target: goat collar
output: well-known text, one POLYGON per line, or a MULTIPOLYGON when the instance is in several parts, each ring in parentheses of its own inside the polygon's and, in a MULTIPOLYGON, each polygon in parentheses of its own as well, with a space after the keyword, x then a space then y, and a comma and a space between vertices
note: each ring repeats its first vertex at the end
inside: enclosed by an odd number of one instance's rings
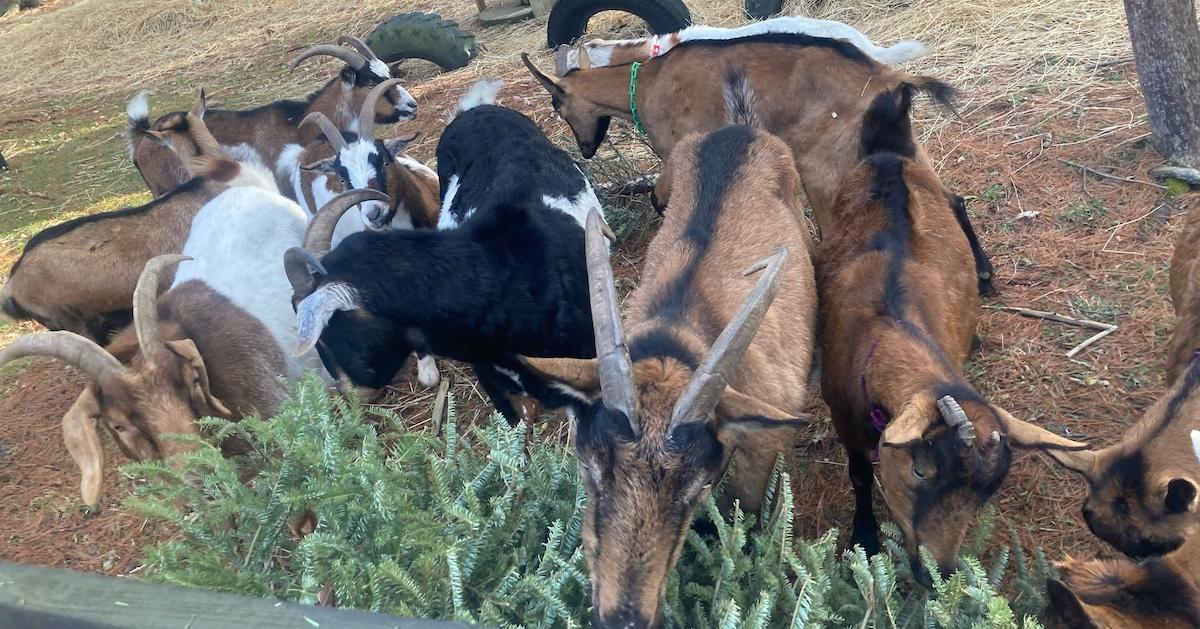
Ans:
POLYGON ((645 136, 646 131, 640 119, 636 105, 636 82, 639 69, 642 63, 635 60, 631 65, 630 73, 629 94, 629 102, 632 120, 638 132, 645 136))

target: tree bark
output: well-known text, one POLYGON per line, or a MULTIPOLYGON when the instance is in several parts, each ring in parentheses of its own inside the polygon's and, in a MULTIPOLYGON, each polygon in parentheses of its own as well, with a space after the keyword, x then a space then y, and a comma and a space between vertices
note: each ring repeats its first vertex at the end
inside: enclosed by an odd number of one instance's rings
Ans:
POLYGON ((1138 78, 1147 106, 1153 145, 1172 165, 1188 168, 1200 167, 1200 30, 1197 26, 1194 0, 1124 0, 1138 78))

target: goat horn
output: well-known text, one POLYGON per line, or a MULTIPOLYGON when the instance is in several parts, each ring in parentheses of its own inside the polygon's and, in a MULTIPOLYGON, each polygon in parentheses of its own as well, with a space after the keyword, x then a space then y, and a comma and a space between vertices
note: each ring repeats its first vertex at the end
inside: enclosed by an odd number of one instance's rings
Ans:
POLYGON ((21 358, 33 356, 47 356, 56 358, 76 367, 91 377, 97 379, 112 375, 118 375, 126 372, 126 368, 114 357, 95 342, 75 333, 67 331, 56 331, 24 334, 0 351, 0 365, 21 358))
POLYGON ((569 45, 565 44, 561 44, 556 48, 555 61, 555 72, 557 77, 562 78, 572 69, 569 56, 571 49, 569 45))
POLYGON ((313 124, 317 125, 325 136, 328 142, 335 150, 339 152, 347 147, 345 140, 341 132, 331 120, 321 112, 317 111, 313 111, 306 116, 300 123, 301 128, 307 124, 313 124))
POLYGON ((284 260, 285 272, 294 291, 294 296, 302 299, 312 293, 316 285, 312 273, 316 271, 322 275, 327 275, 327 271, 311 252, 299 247, 291 247, 285 253, 284 260))
POLYGON ((289 63, 289 69, 294 70, 302 62, 311 57, 324 55, 337 58, 349 64, 354 70, 359 71, 369 63, 368 59, 358 52, 339 45, 325 44, 319 44, 307 49, 289 63))
POLYGON ((365 97, 361 107, 359 118, 359 135, 360 141, 365 141, 372 144, 375 139, 374 133, 375 119, 375 108, 378 98, 392 87, 401 83, 401 79, 388 79, 375 86, 365 97))
POLYGON ((976 436, 974 426, 970 421, 959 403, 951 396, 947 395, 937 400, 937 406, 940 414, 947 425, 956 429, 957 433, 963 447, 970 448, 974 447, 976 436))
POLYGON ((776 295, 782 280, 780 273, 790 253, 785 245, 781 245, 768 257, 745 270, 743 275, 749 275, 765 269, 764 273, 739 310, 726 326, 684 389, 672 412, 670 430, 674 430, 677 426, 694 421, 704 421, 720 400, 730 378, 743 357, 776 295))
POLYGON ((165 254, 150 259, 146 264, 138 280, 133 297, 133 316, 135 330, 142 356, 151 363, 156 352, 163 344, 160 334, 157 307, 157 302, 160 274, 164 269, 183 261, 192 260, 191 257, 179 254, 165 254))
POLYGON ((594 328, 595 347, 598 360, 598 375, 603 403, 609 408, 625 414, 635 435, 640 434, 639 401, 633 377, 632 363, 626 346, 609 256, 609 250, 603 231, 604 220, 598 210, 592 209, 586 221, 586 263, 589 287, 590 304, 594 328))
POLYGON ((337 44, 350 46, 369 60, 378 59, 376 55, 365 41, 357 36, 347 34, 341 36, 336 40, 337 44))
POLYGON ((334 197, 323 206, 311 220, 304 241, 304 249, 310 252, 314 257, 319 258, 327 254, 330 250, 332 237, 337 224, 344 213, 354 206, 366 201, 381 201, 390 203, 390 198, 384 193, 371 189, 358 189, 344 192, 334 197))

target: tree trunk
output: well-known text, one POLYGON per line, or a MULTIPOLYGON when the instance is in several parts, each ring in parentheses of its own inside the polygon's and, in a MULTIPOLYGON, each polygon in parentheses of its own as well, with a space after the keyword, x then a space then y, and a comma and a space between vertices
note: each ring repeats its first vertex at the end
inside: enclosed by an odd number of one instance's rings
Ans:
POLYGON ((1200 31, 1197 26, 1194 0, 1124 0, 1138 78, 1146 103, 1154 147, 1173 165, 1193 169, 1200 166, 1200 31))

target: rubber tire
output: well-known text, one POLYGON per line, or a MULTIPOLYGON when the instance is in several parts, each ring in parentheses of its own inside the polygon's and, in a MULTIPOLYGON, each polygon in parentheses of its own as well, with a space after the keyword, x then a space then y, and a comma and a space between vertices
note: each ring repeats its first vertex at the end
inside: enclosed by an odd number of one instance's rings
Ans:
POLYGON ((562 44, 569 44, 585 33, 587 24, 591 17, 602 11, 615 10, 630 13, 646 21, 653 33, 658 34, 677 32, 691 24, 690 12, 682 0, 558 0, 550 12, 547 28, 547 46, 552 49, 562 44))
POLYGON ((768 19, 781 13, 783 9, 783 0, 745 0, 745 8, 747 15, 751 18, 758 20, 768 19))
POLYGON ((438 14, 418 13, 406 13, 397 15, 378 25, 366 39, 367 43, 380 59, 389 63, 405 59, 422 59, 435 63, 445 72, 466 66, 478 54, 479 50, 474 34, 464 30, 454 21, 443 19, 438 14))

